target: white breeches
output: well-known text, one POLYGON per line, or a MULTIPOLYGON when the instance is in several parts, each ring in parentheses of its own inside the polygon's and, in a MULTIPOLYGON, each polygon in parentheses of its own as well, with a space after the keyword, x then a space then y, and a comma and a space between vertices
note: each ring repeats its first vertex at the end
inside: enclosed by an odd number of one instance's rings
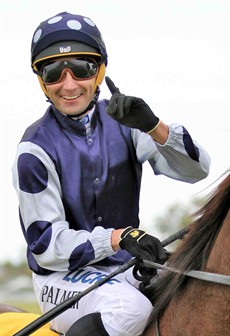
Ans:
MULTIPOLYGON (((151 303, 137 288, 139 282, 135 280, 132 274, 132 269, 128 269, 127 271, 118 275, 99 287, 93 290, 82 298, 70 308, 63 313, 57 316, 52 322, 54 329, 60 332, 65 333, 73 323, 81 317, 90 313, 100 312, 103 323, 106 330, 110 336, 136 336, 141 335, 147 323, 153 308, 151 303)), ((78 292, 84 291, 107 275, 114 271, 117 267, 88 266, 73 272, 56 272, 46 276, 42 276, 33 274, 33 283, 38 302, 43 313, 48 311, 78 292)))

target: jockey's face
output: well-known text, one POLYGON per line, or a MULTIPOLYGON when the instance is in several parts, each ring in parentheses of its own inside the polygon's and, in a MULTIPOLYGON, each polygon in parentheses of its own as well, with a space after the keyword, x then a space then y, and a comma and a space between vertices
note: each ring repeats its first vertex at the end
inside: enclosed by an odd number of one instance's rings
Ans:
POLYGON ((60 81, 54 84, 45 85, 49 96, 51 100, 57 109, 64 114, 69 115, 74 115, 81 114, 88 106, 94 97, 94 93, 95 87, 96 77, 91 78, 86 80, 78 80, 74 78, 71 72, 67 69, 63 70, 62 77, 60 81))

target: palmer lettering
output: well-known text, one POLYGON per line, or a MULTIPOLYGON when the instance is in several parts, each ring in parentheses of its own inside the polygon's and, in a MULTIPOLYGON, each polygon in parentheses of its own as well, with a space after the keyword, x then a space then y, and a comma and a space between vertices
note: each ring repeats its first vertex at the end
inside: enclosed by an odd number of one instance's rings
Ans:
MULTIPOLYGON (((81 292, 75 291, 70 291, 62 290, 62 289, 51 286, 52 287, 44 286, 43 291, 42 289, 41 301, 44 302, 48 302, 54 305, 57 305, 61 303, 71 297, 80 293, 81 292)), ((71 307, 72 308, 78 309, 78 302, 71 307)))

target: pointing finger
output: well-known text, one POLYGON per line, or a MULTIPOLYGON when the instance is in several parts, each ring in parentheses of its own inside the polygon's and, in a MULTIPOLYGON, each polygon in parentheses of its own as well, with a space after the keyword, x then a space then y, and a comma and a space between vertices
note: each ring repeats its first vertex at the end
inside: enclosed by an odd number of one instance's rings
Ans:
POLYGON ((107 76, 105 77, 105 81, 111 93, 112 94, 116 93, 120 93, 119 88, 117 88, 112 80, 107 76))

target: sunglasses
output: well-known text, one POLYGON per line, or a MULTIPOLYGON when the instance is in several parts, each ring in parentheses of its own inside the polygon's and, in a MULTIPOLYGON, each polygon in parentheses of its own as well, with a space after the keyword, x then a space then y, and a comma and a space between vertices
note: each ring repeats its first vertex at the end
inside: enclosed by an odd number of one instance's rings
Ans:
POLYGON ((41 67, 40 71, 33 71, 40 76, 44 84, 54 84, 59 82, 62 80, 63 70, 68 68, 75 80, 85 80, 90 79, 96 76, 98 72, 98 64, 95 59, 87 58, 76 58, 72 59, 67 59, 46 63, 41 67))

